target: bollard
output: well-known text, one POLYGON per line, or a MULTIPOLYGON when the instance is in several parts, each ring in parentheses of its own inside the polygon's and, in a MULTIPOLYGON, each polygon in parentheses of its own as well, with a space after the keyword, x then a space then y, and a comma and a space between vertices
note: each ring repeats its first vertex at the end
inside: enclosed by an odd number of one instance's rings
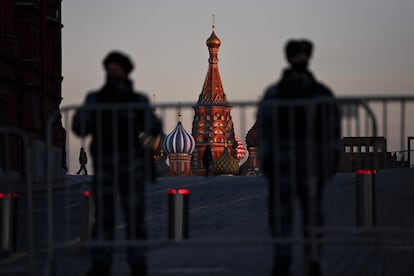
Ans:
POLYGON ((92 231, 94 220, 94 203, 93 198, 90 191, 86 190, 83 194, 81 202, 81 230, 80 237, 81 241, 88 241, 91 239, 92 231))
POLYGON ((168 238, 174 240, 180 241, 181 240, 188 239, 189 234, 188 219, 188 197, 191 191, 187 189, 169 189, 168 192, 168 238))
POLYGON ((375 213, 375 198, 374 194, 375 188, 375 182, 376 170, 361 169, 356 171, 356 220, 357 226, 361 226, 370 227, 374 226, 376 222, 375 213))
POLYGON ((17 215, 17 200, 18 198, 16 193, 7 193, 9 194, 0 193, 0 220, 1 226, 0 224, 1 238, 1 252, 14 252, 16 249, 17 215))

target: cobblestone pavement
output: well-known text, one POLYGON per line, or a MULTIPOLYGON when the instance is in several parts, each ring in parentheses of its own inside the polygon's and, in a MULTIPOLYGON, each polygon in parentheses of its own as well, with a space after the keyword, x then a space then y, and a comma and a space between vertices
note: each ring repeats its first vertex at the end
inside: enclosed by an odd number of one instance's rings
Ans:
MULTIPOLYGON (((190 236, 188 241, 172 243, 165 242, 151 245, 149 251, 149 267, 150 275, 270 275, 272 254, 270 239, 267 229, 267 212, 266 208, 267 184, 263 177, 184 177, 182 178, 161 178, 147 189, 147 227, 150 240, 167 240, 167 190, 172 187, 190 189, 189 202, 189 222, 190 236)), ((324 275, 414 275, 414 260, 413 236, 406 233, 389 235, 365 235, 347 234, 346 236, 333 233, 325 237, 326 241, 323 245, 322 258, 324 275)), ((377 221, 377 226, 383 229, 399 228, 409 230, 413 229, 414 221, 413 207, 414 203, 414 169, 391 169, 379 171, 376 177, 375 190, 377 221)), ((355 174, 338 174, 325 191, 324 207, 327 226, 344 230, 356 226, 356 189, 355 174)), ((55 266, 57 275, 83 275, 89 266, 89 257, 87 251, 79 246, 79 239, 75 237, 67 242, 72 245, 67 249, 55 251, 55 266)), ((116 248, 114 262, 113 275, 128 275, 123 248, 116 248)), ((302 247, 299 241, 294 248, 293 275, 303 275, 302 247)), ((295 238, 300 241, 300 209, 295 209, 295 238)), ((12 256, 2 260, 2 265, 15 266, 19 263, 18 252, 12 256)), ((125 226, 120 219, 117 225, 117 237, 122 241, 125 226)), ((75 222, 79 217, 80 207, 76 207, 72 210, 75 222)), ((45 258, 38 258, 39 272, 45 267, 45 258)), ((81 187, 73 192, 81 193, 81 187)), ((45 251, 40 249, 41 254, 45 256, 45 251)), ((79 229, 73 229, 74 233, 78 233, 79 229)))

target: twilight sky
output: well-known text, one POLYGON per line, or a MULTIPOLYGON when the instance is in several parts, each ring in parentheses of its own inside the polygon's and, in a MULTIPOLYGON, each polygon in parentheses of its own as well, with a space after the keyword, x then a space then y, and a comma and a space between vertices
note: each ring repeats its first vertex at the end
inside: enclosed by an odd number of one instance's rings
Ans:
MULTIPOLYGON (((146 92, 150 98, 155 93, 157 103, 195 102, 200 94, 208 64, 208 52, 205 42, 211 33, 211 15, 215 14, 216 33, 222 42, 219 53, 219 67, 225 92, 229 101, 251 100, 256 101, 266 87, 278 79, 281 71, 286 65, 283 49, 288 38, 308 38, 314 41, 315 49, 311 67, 317 78, 333 89, 336 95, 402 95, 412 94, 414 87, 414 0, 346 0, 341 1, 323 0, 167 0, 62 0, 63 42, 63 106, 81 103, 87 91, 101 87, 104 77, 101 63, 104 56, 112 49, 118 49, 128 53, 134 60, 136 67, 132 75, 136 89, 146 92)), ((77 139, 70 135, 68 156, 71 172, 78 168, 78 148, 86 145, 87 141, 77 139)), ((250 116, 244 124, 240 123, 240 114, 234 107, 232 112, 236 135, 243 138, 254 121, 254 110, 250 110, 250 116)), ((164 132, 169 133, 176 124, 176 111, 172 110, 164 117, 164 132)), ((192 111, 188 110, 183 113, 183 125, 191 133, 192 111)))
POLYGON ((208 53, 205 42, 211 32, 211 14, 215 14, 216 32, 222 43, 219 54, 219 66, 225 91, 229 101, 246 100, 256 100, 267 86, 278 78, 282 69, 286 64, 283 53, 284 44, 288 38, 308 38, 314 41, 315 51, 311 66, 317 78, 333 89, 336 95, 410 94, 414 87, 414 0, 351 0, 343 1, 321 0, 295 0, 291 1, 271 0, 138 0, 63 0, 62 4, 63 40, 63 106, 82 102, 86 92, 100 86, 103 81, 102 59, 112 48, 128 52, 137 66, 132 75, 136 88, 151 95, 155 92, 157 102, 195 102, 201 90, 208 64, 208 53))

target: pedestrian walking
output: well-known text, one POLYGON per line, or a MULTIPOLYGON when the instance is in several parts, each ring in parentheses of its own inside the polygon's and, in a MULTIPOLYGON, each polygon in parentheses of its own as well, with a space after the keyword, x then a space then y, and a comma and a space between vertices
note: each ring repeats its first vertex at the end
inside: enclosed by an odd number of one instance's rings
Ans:
POLYGON ((87 169, 86 168, 87 160, 87 156, 86 152, 85 152, 83 147, 81 147, 79 157, 80 168, 76 175, 78 175, 82 172, 80 171, 84 171, 84 175, 88 175, 87 169))
MULTIPOLYGON (((122 209, 126 223, 126 234, 128 240, 146 240, 145 217, 145 204, 144 200, 145 188, 145 183, 152 180, 153 172, 151 150, 143 145, 143 141, 139 138, 143 133, 148 136, 157 136, 161 130, 161 121, 155 116, 146 95, 134 91, 129 75, 133 68, 133 62, 124 54, 116 51, 108 54, 102 63, 106 73, 106 82, 99 90, 88 94, 82 107, 78 109, 74 117, 72 128, 77 135, 84 137, 88 135, 92 135, 92 141, 90 147, 95 175, 92 189, 96 207, 95 222, 92 233, 93 241, 114 241, 115 221, 114 205, 118 193, 120 196, 122 209)), ((91 247, 92 266, 87 275, 111 275, 113 247, 91 247)), ((130 269, 132 275, 145 275, 147 271, 146 250, 144 246, 127 246, 127 256, 130 269)))
MULTIPOLYGON (((259 129, 259 154, 264 174, 268 178, 269 188, 269 226, 271 235, 275 238, 292 238, 294 200, 298 199, 302 212, 303 235, 306 239, 310 237, 311 227, 323 227, 322 200, 322 193, 324 185, 331 179, 335 171, 340 149, 340 116, 332 91, 315 79, 314 75, 307 69, 312 55, 313 45, 309 40, 291 40, 286 43, 285 51, 287 60, 290 66, 284 70, 280 80, 265 91, 264 96, 259 105, 258 119, 259 129)), ((277 243, 274 248, 273 275, 290 275, 292 245, 277 243)), ((307 275, 321 275, 318 248, 312 247, 306 242, 304 250, 306 269, 307 275)))
POLYGON ((207 177, 209 173, 211 165, 212 165, 213 159, 211 148, 211 146, 209 145, 207 145, 203 154, 202 161, 205 168, 205 177, 207 177))

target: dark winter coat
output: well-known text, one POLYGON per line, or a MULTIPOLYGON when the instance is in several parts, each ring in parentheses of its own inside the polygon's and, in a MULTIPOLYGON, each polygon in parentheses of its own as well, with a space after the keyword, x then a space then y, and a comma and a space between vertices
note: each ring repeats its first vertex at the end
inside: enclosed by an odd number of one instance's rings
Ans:
POLYGON ((325 86, 317 81, 311 73, 307 72, 307 78, 298 80, 291 78, 292 70, 284 70, 281 80, 267 89, 259 106, 258 121, 259 154, 265 175, 272 177, 275 169, 274 159, 277 159, 279 163, 288 162, 292 155, 292 145, 296 162, 304 162, 308 161, 306 153, 310 153, 315 162, 323 155, 327 158, 328 170, 330 176, 334 171, 340 148, 340 114, 332 92, 325 86))
POLYGON ((87 160, 88 162, 86 152, 82 150, 83 151, 80 151, 79 159, 79 163, 82 165, 83 165, 87 164, 87 160))
POLYGON ((90 134, 92 135, 92 141, 90 147, 90 151, 96 162, 97 153, 102 153, 102 158, 111 157, 118 153, 121 157, 128 154, 130 150, 134 149, 134 156, 142 157, 147 156, 150 158, 150 154, 145 154, 146 151, 142 142, 138 137, 143 134, 154 136, 158 135, 161 131, 161 122, 154 114, 147 97, 143 94, 134 92, 132 88, 132 83, 128 81, 121 89, 115 89, 107 84, 98 91, 89 93, 86 97, 85 103, 76 113, 73 119, 72 126, 73 131, 79 136, 84 137, 90 134))
POLYGON ((203 153, 202 160, 204 167, 208 168, 213 162, 213 158, 211 149, 208 145, 203 153))

